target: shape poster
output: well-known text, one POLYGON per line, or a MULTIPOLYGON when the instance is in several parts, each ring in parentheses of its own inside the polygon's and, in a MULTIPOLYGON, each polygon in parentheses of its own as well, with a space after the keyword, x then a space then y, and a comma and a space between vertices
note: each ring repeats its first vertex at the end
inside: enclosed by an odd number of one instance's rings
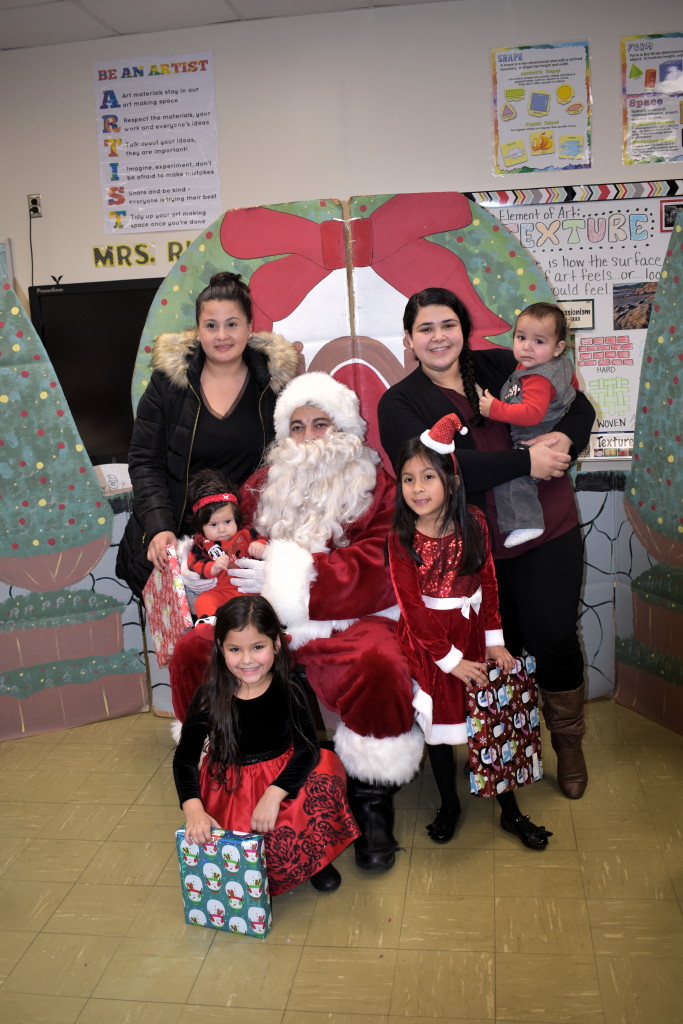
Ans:
POLYGON ((193 228, 198 231, 215 220, 220 211, 213 61, 213 54, 166 55, 138 61, 124 60, 94 65, 97 140, 105 229, 107 234, 116 234, 193 228))
POLYGON ((623 133, 624 141, 623 162, 627 164, 683 160, 683 33, 673 33, 666 35, 646 35, 621 38, 623 133))
POLYGON ((574 42, 500 49, 492 51, 494 143, 494 171, 497 175, 540 170, 563 170, 591 167, 590 134, 591 101, 587 42, 574 42))
MULTIPOLYGON (((577 376, 596 409, 597 419, 586 456, 593 458, 622 458, 631 457, 645 339, 664 259, 671 248, 675 215, 683 206, 683 181, 679 180, 468 193, 470 197, 494 215, 538 263, 569 319, 577 376)), ((508 318, 518 311, 507 310, 508 318)))

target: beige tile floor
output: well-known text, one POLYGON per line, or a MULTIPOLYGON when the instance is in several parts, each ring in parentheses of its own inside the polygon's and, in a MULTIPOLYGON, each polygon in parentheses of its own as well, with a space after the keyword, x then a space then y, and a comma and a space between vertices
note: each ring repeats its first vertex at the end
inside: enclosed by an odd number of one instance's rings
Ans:
POLYGON ((320 896, 308 885, 274 900, 274 928, 264 943, 184 925, 172 832, 181 822, 171 776, 172 750, 167 721, 146 714, 0 745, 0 1020, 8 1024, 421 1024, 437 1020, 471 1024, 672 1024, 683 1019, 681 984, 683 973, 683 739, 606 700, 588 705, 587 753, 592 783, 581 802, 567 802, 556 789, 554 755, 546 743, 546 781, 522 793, 523 807, 555 833, 547 852, 530 852, 500 829, 492 803, 463 795, 466 812, 457 837, 445 847, 432 845, 423 829, 435 807, 433 780, 427 771, 399 793, 397 833, 404 848, 393 871, 375 878, 358 872, 348 851, 339 860, 345 883, 336 894, 320 896))

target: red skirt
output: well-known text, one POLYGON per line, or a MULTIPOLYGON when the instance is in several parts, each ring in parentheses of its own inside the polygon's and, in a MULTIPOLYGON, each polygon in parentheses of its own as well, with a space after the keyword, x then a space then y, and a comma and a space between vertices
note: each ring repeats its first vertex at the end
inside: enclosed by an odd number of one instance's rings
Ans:
MULTIPOLYGON (((281 804, 275 829, 265 835, 267 870, 271 895, 278 895, 304 882, 332 861, 360 834, 346 800, 346 775, 342 764, 336 754, 324 748, 320 752, 320 759, 295 797, 285 799, 281 804)), ((200 791, 205 810, 226 830, 250 832, 252 811, 265 790, 279 775, 291 756, 291 749, 278 757, 241 767, 239 785, 230 793, 225 786, 219 787, 208 775, 205 758, 200 769, 200 791)), ((227 774, 227 785, 232 786, 236 771, 231 768, 227 774)))

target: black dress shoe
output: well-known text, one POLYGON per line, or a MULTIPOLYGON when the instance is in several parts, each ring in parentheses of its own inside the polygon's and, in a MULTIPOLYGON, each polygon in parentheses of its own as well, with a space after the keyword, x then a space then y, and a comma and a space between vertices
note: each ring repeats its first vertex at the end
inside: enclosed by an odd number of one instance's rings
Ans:
POLYGON ((438 810, 434 821, 425 827, 430 837, 435 843, 446 843, 452 839, 461 816, 461 808, 442 808, 438 810))
POLYGON ((310 881, 314 888, 320 892, 334 892, 340 887, 342 879, 338 870, 330 863, 316 873, 311 876, 310 881))
POLYGON ((538 850, 546 848, 548 844, 548 838, 554 834, 541 826, 535 825, 530 819, 528 815, 521 815, 513 819, 507 819, 503 813, 501 819, 501 825, 504 830, 517 836, 525 846, 531 849, 538 850))

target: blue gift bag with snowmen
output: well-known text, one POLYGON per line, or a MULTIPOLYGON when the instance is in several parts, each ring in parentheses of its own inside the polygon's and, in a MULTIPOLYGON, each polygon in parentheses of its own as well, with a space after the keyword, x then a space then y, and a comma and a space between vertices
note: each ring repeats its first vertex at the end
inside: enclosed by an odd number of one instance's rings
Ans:
POLYGON ((178 829, 176 837, 186 923, 264 939, 270 929, 272 918, 263 835, 213 829, 211 840, 202 846, 186 841, 184 829, 178 829))

